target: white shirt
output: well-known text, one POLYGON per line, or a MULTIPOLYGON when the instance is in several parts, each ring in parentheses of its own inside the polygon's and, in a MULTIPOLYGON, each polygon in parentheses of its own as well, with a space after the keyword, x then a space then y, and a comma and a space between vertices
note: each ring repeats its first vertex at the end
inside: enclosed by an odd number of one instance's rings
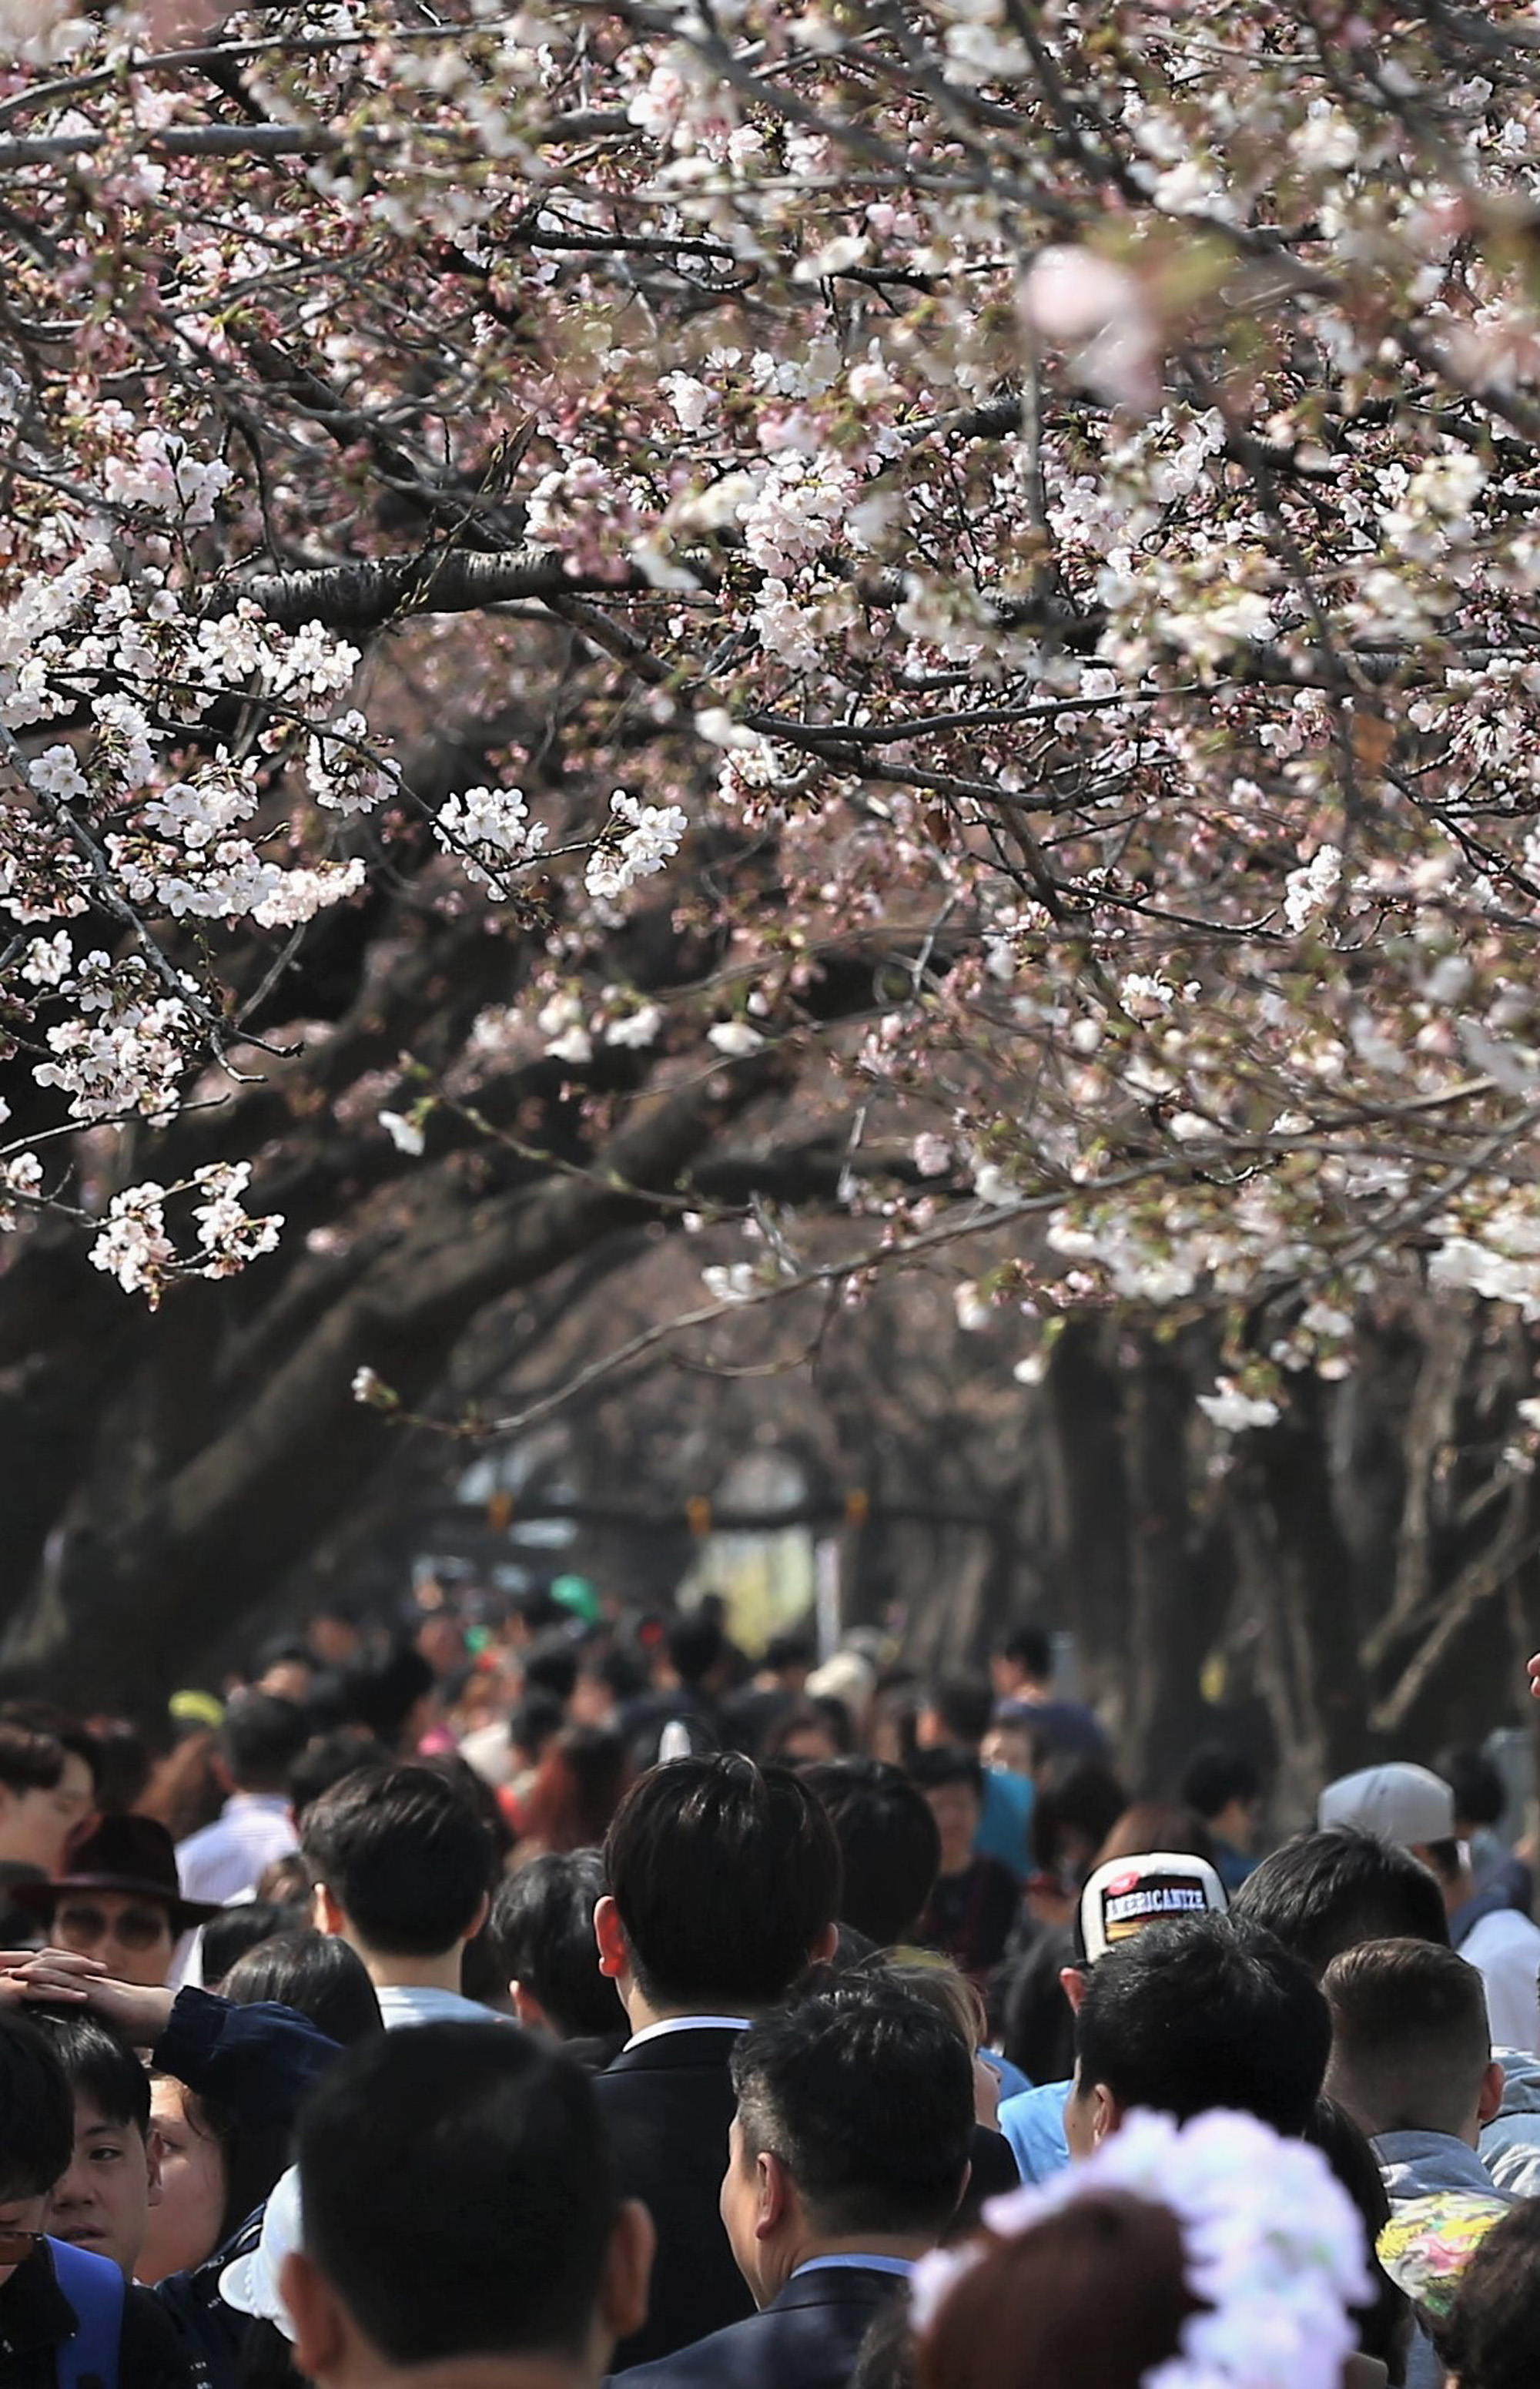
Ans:
POLYGON ((388 2030, 426 2024, 472 2022, 495 2025, 512 2024, 513 2019, 458 1994, 441 1988, 418 1986, 375 1986, 383 2022, 388 2030))
POLYGON ((1540 1928, 1516 1910, 1503 1910, 1480 1918, 1460 1944, 1459 1954, 1481 1972, 1485 1987, 1492 2044, 1495 2048, 1508 2047, 1540 2055, 1540 1928))
POLYGON ((282 1794, 235 1793, 216 1821, 182 1841, 176 1852, 183 1897, 194 1900, 223 1904, 253 1890, 261 1873, 272 1861, 293 1852, 299 1846, 287 1800, 282 1794))
POLYGON ((632 2034, 623 2046, 626 2051, 666 2036, 696 2029, 719 2029, 738 2032, 747 2029, 749 2019, 714 2014, 701 2014, 668 2018, 643 2028, 632 2034))

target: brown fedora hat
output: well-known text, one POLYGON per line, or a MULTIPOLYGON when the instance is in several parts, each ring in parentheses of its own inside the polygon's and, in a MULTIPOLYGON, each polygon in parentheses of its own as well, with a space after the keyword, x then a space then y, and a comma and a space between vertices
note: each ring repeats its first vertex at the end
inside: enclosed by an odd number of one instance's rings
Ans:
POLYGON ((70 1857, 67 1872, 53 1881, 15 1881, 7 1886, 9 1897, 20 1908, 49 1916, 61 1897, 78 1891, 108 1891, 150 1898, 168 1907, 175 1932, 188 1931, 221 1912, 220 1903, 190 1902, 181 1895, 173 1844, 165 1827, 154 1820, 133 1814, 104 1817, 70 1857))

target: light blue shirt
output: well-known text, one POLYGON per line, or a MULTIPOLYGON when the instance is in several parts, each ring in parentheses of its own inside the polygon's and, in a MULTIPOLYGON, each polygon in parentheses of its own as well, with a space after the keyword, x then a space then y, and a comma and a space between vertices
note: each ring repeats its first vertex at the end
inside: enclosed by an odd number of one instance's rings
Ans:
POLYGON ((807 2260, 794 2268, 791 2279, 816 2272, 843 2268, 857 2268, 907 2278, 914 2271, 914 2261, 891 2255, 855 2253, 844 2255, 831 2255, 807 2260))
POLYGON ((1035 2185, 1047 2181, 1071 2162, 1063 2125, 1064 2111, 1072 2086, 1068 2081, 1045 2085, 1002 2102, 998 2124, 1015 2155, 1023 2182, 1035 2185))

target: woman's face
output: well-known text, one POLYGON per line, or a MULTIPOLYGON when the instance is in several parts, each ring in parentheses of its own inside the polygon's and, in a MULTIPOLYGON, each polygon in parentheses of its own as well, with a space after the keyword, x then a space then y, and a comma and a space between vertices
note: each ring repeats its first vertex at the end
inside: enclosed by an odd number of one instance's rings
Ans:
POLYGON ((161 2145, 161 2201, 151 2212, 136 2279, 147 2285, 203 2262, 217 2247, 227 2193, 224 2154, 217 2140, 186 2107, 186 2093, 182 2084, 162 2076, 152 2084, 152 2120, 161 2145))
POLYGON ((94 1802, 94 1781, 85 1760, 73 1751, 67 1752, 58 1783, 49 1789, 33 1787, 19 1790, 0 1787, 0 1859, 38 1867, 49 1878, 63 1874, 68 1851, 91 1817, 94 1802))

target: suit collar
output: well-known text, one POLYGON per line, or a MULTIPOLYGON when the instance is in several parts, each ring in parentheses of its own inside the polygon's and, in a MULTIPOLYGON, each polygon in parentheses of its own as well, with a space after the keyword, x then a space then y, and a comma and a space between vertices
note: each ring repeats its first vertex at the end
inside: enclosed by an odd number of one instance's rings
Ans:
POLYGON ((858 2265, 843 2265, 792 2276, 764 2312, 772 2313, 810 2306, 874 2306, 904 2286, 901 2277, 865 2268, 858 2265))
POLYGON ((639 2071, 684 2067, 726 2072, 737 2033, 718 2025, 703 2025, 671 2032, 623 2049, 605 2070, 611 2075, 639 2071))

